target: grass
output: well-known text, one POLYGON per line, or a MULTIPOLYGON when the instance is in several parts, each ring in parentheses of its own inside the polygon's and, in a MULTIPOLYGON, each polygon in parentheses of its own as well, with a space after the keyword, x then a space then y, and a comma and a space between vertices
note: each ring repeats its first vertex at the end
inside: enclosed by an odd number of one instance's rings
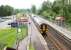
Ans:
POLYGON ((35 50, 35 49, 32 44, 29 44, 29 50, 35 50))
POLYGON ((10 28, 6 29, 0 30, 0 42, 5 44, 10 47, 12 47, 13 43, 15 43, 16 39, 16 29, 14 28, 11 29, 10 28))
POLYGON ((22 30, 20 34, 18 35, 17 34, 17 29, 15 28, 10 28, 4 29, 0 29, 0 48, 3 48, 5 45, 9 47, 14 47, 14 46, 16 42, 16 35, 20 37, 18 38, 21 39, 22 39, 22 35, 24 39, 27 34, 27 28, 28 27, 24 26, 20 29, 22 30))
POLYGON ((19 35, 20 38, 22 39, 26 38, 24 37, 28 35, 27 32, 28 34, 27 30, 27 26, 25 25, 23 25, 19 28, 21 28, 21 33, 19 35))

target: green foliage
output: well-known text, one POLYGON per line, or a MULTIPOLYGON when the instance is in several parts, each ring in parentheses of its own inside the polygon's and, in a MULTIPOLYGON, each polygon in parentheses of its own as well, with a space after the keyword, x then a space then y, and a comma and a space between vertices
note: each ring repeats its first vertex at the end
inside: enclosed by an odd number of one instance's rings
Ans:
POLYGON ((13 14, 13 10, 15 10, 10 6, 6 5, 6 6, 1 5, 0 8, 0 16, 9 16, 13 14))
POLYGON ((0 46, 1 50, 6 46, 12 47, 14 45, 16 38, 16 32, 15 28, 10 29, 12 28, 8 28, 6 29, 0 29, 0 46))
POLYGON ((0 42, 0 50, 2 50, 4 47, 5 46, 7 45, 3 42, 0 42))
POLYGON ((31 9, 33 11, 31 12, 35 14, 36 12, 36 6, 34 4, 31 9))
MULTIPOLYGON (((8 28, 6 29, 0 29, 0 50, 1 50, 6 46, 10 47, 14 47, 17 40, 16 39, 17 37, 17 28, 8 28)), ((27 26, 23 25, 25 26, 22 26, 21 30, 22 30, 20 34, 18 34, 19 35, 19 39, 18 40, 19 40, 26 37, 27 35, 27 26)))
POLYGON ((41 8, 38 12, 39 16, 40 15, 48 17, 47 16, 53 15, 51 9, 52 9, 51 6, 52 8, 52 3, 48 2, 50 1, 46 2, 44 1, 41 8))
POLYGON ((23 14, 28 13, 32 12, 31 11, 30 9, 15 9, 14 12, 14 14, 23 13, 23 14))
MULTIPOLYGON (((71 2, 68 3, 68 0, 56 0, 52 3, 48 0, 49 1, 43 2, 41 9, 38 11, 38 14, 44 16, 44 17, 48 17, 49 16, 48 20, 49 19, 53 17, 62 16, 66 18, 65 19, 66 22, 71 24, 71 3, 70 5, 71 2), (50 17, 51 15, 52 17, 50 17)), ((70 2, 71 0, 69 0, 70 2)))
POLYGON ((34 46, 30 43, 29 46, 29 50, 35 50, 34 46))

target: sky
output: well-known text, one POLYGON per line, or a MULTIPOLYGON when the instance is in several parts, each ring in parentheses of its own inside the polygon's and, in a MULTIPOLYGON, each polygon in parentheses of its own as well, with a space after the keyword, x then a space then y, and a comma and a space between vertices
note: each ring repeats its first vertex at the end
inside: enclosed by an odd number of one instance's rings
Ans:
MULTIPOLYGON (((31 6, 34 5, 38 8, 40 8, 42 3, 47 0, 0 0, 0 5, 9 5, 15 8, 21 9, 25 8, 23 9, 26 9, 33 7, 31 6)), ((52 2, 55 0, 50 0, 52 2)))

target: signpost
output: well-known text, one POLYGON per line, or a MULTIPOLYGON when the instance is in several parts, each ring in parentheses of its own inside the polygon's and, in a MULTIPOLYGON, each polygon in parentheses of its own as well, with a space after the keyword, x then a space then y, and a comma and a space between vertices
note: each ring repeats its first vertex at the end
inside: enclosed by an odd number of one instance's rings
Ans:
POLYGON ((28 22, 28 18, 26 17, 22 17, 16 20, 19 22, 28 22))

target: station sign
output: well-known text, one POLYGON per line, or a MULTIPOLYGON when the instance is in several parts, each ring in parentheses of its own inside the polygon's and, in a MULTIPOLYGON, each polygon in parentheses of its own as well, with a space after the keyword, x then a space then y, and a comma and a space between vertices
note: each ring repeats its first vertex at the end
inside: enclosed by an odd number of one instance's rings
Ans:
POLYGON ((28 18, 26 17, 22 17, 16 21, 20 22, 28 22, 28 18))

